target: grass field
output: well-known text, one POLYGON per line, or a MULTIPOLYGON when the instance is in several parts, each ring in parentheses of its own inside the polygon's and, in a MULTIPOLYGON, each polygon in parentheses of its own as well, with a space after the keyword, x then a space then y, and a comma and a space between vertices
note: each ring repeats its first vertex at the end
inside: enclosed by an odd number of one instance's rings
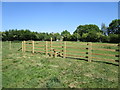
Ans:
MULTIPOLYGON (((29 52, 23 53, 17 49, 21 48, 21 43, 12 43, 12 47, 10 51, 9 49, 9 45, 7 42, 3 42, 2 47, 2 68, 3 74, 2 72, 3 83, 3 87, 6 88, 117 88, 118 86, 118 65, 116 64, 108 64, 101 62, 88 62, 84 60, 71 59, 67 58, 53 58, 47 57, 43 54, 37 53, 33 54, 29 52)), ((110 47, 108 48, 112 48, 114 47, 110 47)))

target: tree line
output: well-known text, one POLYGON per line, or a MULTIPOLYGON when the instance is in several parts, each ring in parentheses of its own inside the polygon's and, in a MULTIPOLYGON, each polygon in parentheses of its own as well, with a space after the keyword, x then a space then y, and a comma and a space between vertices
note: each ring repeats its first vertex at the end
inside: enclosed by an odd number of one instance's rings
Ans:
POLYGON ((65 30, 60 33, 48 33, 42 32, 44 33, 38 32, 34 32, 27 29, 25 30, 16 30, 18 29, 7 30, 3 32, 1 32, 2 35, 1 36, 3 41, 12 41, 17 40, 21 41, 25 40, 46 41, 50 41, 51 36, 54 42, 55 41, 61 40, 66 41, 75 41, 92 42, 104 42, 115 43, 119 43, 120 41, 119 37, 120 33, 120 19, 114 19, 116 20, 112 20, 110 24, 108 25, 110 26, 107 26, 103 23, 102 22, 101 29, 96 25, 92 24, 84 25, 79 25, 73 33, 74 34, 69 34, 71 33, 67 30, 65 30))

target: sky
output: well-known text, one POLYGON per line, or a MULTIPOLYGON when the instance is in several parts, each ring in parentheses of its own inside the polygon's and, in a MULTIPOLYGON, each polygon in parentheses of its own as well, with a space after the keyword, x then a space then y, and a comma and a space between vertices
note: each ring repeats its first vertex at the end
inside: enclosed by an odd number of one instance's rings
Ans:
POLYGON ((63 31, 63 30, 67 30, 72 33, 74 32, 79 25, 92 24, 98 25, 99 27, 100 28, 101 28, 101 24, 104 23, 105 23, 107 27, 111 21, 118 18, 118 3, 116 2, 2 2, 2 31, 8 30, 11 29, 28 29, 32 31, 43 32, 49 32, 47 33, 55 32, 53 33, 59 32, 59 33, 63 31))

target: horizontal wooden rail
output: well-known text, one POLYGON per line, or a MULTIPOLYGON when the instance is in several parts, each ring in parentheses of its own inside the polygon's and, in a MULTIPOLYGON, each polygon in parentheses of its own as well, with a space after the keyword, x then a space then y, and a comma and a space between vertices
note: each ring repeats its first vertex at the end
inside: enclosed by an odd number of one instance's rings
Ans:
POLYGON ((32 47, 32 45, 26 45, 26 47, 32 47))
POLYGON ((45 42, 36 42, 33 44, 45 44, 45 42))
POLYGON ((33 43, 24 43, 27 45, 31 44, 33 43))
POLYGON ((31 50, 27 50, 25 51, 30 51, 33 52, 31 50))
POLYGON ((26 41, 26 43, 32 43, 32 41, 26 41))
POLYGON ((87 43, 70 43, 68 42, 65 44, 70 45, 78 45, 76 44, 81 45, 87 45, 87 43))
POLYGON ((109 54, 102 54, 92 53, 92 55, 97 55, 108 56, 114 56, 115 58, 115 55, 109 54))
POLYGON ((62 48, 62 46, 51 46, 53 47, 57 47, 62 48))
POLYGON ((78 49, 86 49, 86 47, 82 48, 83 47, 74 47, 66 46, 66 48, 78 49))
POLYGON ((40 46, 45 47, 45 45, 38 45, 34 44, 34 46, 40 46))
POLYGON ((109 49, 97 48, 93 48, 93 50, 98 50, 107 51, 111 51, 115 52, 117 50, 113 49, 109 49))
POLYGON ((28 48, 33 48, 31 47, 25 47, 28 48))
POLYGON ((64 43, 56 43, 52 42, 53 45, 60 45, 64 43))
POLYGON ((43 51, 38 51, 34 50, 34 52, 39 52, 46 53, 43 51))
POLYGON ((88 52, 84 52, 74 51, 68 50, 66 52, 76 53, 80 53, 85 54, 88 52))
POLYGON ((40 49, 44 50, 44 48, 36 48, 36 47, 33 49, 40 49))
POLYGON ((94 58, 100 60, 104 61, 102 60, 109 61, 115 62, 115 60, 113 59, 108 59, 95 57, 91 57, 94 59, 94 58))
POLYGON ((98 44, 92 43, 93 46, 118 46, 118 44, 98 44))
POLYGON ((70 56, 81 57, 88 58, 85 56, 76 55, 70 54, 66 54, 66 56, 70 56))

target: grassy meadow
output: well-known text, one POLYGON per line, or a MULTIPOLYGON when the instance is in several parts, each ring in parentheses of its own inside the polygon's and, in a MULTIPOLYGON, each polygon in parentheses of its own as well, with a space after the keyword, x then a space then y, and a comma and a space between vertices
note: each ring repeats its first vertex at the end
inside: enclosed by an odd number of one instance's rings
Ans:
MULTIPOLYGON (((11 49, 9 47, 9 43, 7 42, 2 42, 2 77, 3 87, 6 88, 117 88, 118 86, 118 64, 116 63, 110 63, 98 62, 97 60, 93 62, 88 62, 84 60, 80 59, 82 60, 67 58, 63 58, 59 57, 55 58, 47 57, 43 54, 39 53, 35 53, 33 54, 30 52, 22 53, 22 51, 18 49, 22 48, 21 47, 21 42, 12 42, 11 49)), ((98 51, 94 50, 93 52, 102 53, 106 53, 115 55, 118 53, 116 52, 112 52, 98 51)), ((72 43, 69 45, 73 46, 72 44, 78 45, 79 48, 79 42, 66 42, 68 43, 72 43)), ((107 47, 102 46, 102 47, 111 49, 115 49, 117 48, 112 46, 110 47, 105 46, 107 47)), ((111 59, 109 58, 118 59, 115 57, 106 57, 104 58, 111 59)), ((78 50, 77 48, 77 50, 83 52, 87 52, 84 50, 78 50)), ((71 52, 70 54, 75 54, 71 52)), ((68 49, 71 50, 72 50, 72 48, 68 49)), ((81 47, 85 47, 84 45, 81 47)), ((30 47, 29 50, 31 49, 30 47)))

